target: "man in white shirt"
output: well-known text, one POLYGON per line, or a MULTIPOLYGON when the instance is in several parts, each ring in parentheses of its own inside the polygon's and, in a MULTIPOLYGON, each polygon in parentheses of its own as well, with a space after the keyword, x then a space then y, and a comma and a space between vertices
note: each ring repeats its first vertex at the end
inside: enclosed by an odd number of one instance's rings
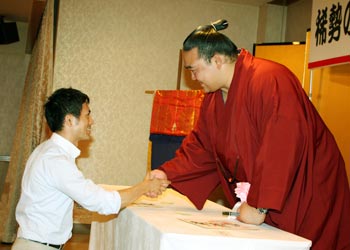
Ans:
POLYGON ((73 223, 73 205, 75 201, 88 210, 97 212, 101 214, 116 214, 123 208, 144 194, 155 197, 163 192, 170 182, 166 180, 150 179, 147 175, 143 181, 136 185, 120 191, 107 191, 84 177, 75 164, 75 160, 81 152, 77 147, 79 140, 89 139, 93 122, 89 107, 89 97, 80 91, 72 88, 63 88, 55 91, 48 99, 45 105, 45 117, 50 128, 53 133, 50 139, 39 145, 33 152, 27 162, 22 181, 22 190, 19 202, 16 209, 16 217, 19 227, 16 240, 12 246, 12 250, 43 249, 62 249, 63 245, 70 239, 73 223))

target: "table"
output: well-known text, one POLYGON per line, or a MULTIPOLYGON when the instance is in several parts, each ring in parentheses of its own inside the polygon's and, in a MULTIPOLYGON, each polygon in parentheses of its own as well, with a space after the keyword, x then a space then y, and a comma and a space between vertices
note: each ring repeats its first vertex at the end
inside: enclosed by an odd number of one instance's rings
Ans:
POLYGON ((270 226, 265 223, 259 226, 244 224, 236 220, 235 217, 222 216, 222 211, 230 211, 229 209, 211 201, 206 202, 203 210, 197 210, 191 202, 186 197, 169 188, 164 194, 156 199, 142 197, 130 206, 124 209, 116 216, 102 217, 104 216, 94 216, 91 226, 89 250, 177 250, 208 250, 216 249, 224 250, 228 249, 251 250, 257 250, 261 249, 270 250, 306 250, 311 248, 311 241, 306 239, 270 226))

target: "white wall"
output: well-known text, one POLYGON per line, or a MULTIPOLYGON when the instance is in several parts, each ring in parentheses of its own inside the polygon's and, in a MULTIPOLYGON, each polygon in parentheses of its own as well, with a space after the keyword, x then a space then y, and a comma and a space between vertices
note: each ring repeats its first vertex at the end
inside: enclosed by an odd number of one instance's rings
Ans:
POLYGON ((287 17, 286 35, 285 40, 289 42, 296 41, 306 41, 306 33, 309 28, 310 30, 311 24, 312 4, 312 0, 299 0, 299 1, 288 6, 287 17))
POLYGON ((287 12, 287 8, 286 6, 267 4, 263 4, 265 5, 260 6, 258 26, 258 32, 257 43, 271 43, 284 42, 286 24, 287 12))

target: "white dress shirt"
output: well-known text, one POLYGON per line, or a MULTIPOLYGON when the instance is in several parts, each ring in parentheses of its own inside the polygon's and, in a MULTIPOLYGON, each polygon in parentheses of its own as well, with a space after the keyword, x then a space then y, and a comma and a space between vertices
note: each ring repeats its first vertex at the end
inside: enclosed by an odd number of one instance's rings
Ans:
POLYGON ((70 238, 73 225, 73 205, 75 201, 88 210, 95 211, 101 214, 111 214, 120 212, 121 200, 119 193, 115 191, 107 191, 84 177, 75 164, 75 159, 80 155, 80 150, 69 141, 54 132, 50 139, 39 145, 33 152, 29 158, 24 171, 22 182, 22 190, 19 202, 16 209, 16 219, 19 224, 18 237, 51 244, 64 244, 70 238))

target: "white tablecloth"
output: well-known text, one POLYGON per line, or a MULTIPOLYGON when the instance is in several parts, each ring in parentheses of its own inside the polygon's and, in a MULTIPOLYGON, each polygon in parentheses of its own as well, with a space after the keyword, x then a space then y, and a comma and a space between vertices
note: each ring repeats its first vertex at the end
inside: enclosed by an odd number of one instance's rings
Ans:
POLYGON ((197 210, 194 206, 186 197, 169 188, 162 196, 157 199, 152 199, 143 197, 134 204, 123 210, 119 214, 117 218, 110 218, 96 217, 96 221, 92 221, 91 228, 89 250, 188 250, 210 250, 214 249, 221 250, 231 249, 248 250, 256 250, 260 249, 271 250, 305 250, 310 249, 311 241, 264 224, 260 226, 247 225, 239 222, 232 217, 223 216, 221 211, 229 211, 229 209, 213 202, 207 201, 202 211, 197 210))

